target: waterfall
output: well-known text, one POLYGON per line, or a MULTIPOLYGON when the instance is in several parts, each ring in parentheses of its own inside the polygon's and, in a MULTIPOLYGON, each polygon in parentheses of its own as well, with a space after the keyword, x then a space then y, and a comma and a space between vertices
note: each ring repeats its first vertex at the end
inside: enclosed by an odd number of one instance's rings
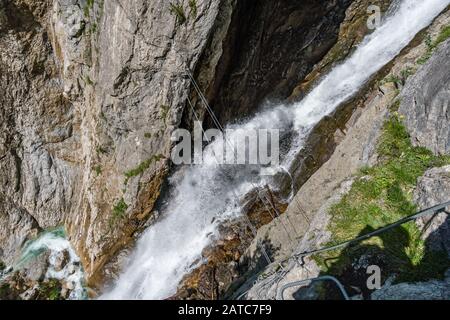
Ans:
MULTIPOLYGON (((239 201, 234 195, 244 195, 254 188, 254 176, 247 170, 237 167, 232 169, 217 165, 214 158, 214 149, 219 147, 214 142, 206 148, 204 164, 188 167, 174 175, 170 180, 172 191, 160 221, 147 229, 139 240, 127 266, 111 290, 105 293, 100 299, 164 299, 176 293, 177 287, 184 276, 202 263, 201 253, 218 235, 217 226, 224 221, 238 217, 240 213, 239 201), (232 179, 224 179, 224 173, 231 175, 232 179)), ((301 102, 290 105, 281 105, 261 112, 247 122, 240 124, 240 129, 266 128, 291 128, 296 137, 295 142, 284 156, 282 165, 286 169, 302 149, 302 142, 317 122, 355 94, 370 78, 376 72, 393 59, 413 38, 418 32, 430 24, 435 17, 449 5, 450 0, 401 0, 392 10, 390 14, 377 29, 365 38, 350 58, 334 68, 301 102)), ((259 183, 265 183, 261 178, 259 183)))

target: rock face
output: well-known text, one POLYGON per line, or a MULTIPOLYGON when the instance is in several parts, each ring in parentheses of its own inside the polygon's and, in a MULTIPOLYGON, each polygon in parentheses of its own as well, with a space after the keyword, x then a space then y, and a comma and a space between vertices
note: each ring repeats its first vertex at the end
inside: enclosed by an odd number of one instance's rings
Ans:
POLYGON ((82 0, 28 1, 2 1, 1 13, 0 56, 0 124, 0 166, 2 173, 0 183, 2 228, 15 231, 1 232, 2 260, 11 259, 23 240, 30 235, 27 230, 65 225, 72 242, 81 256, 89 278, 93 277, 104 263, 143 226, 151 214, 167 171, 172 132, 179 124, 189 85, 183 74, 187 68, 195 69, 212 33, 218 13, 219 1, 197 1, 196 9, 185 6, 185 19, 174 12, 166 1, 86 1, 82 0))
POLYGON ((431 58, 426 64, 411 80, 407 82, 402 94, 402 100, 399 112, 405 116, 405 123, 409 129, 413 144, 426 147, 437 154, 446 154, 450 152, 450 128, 449 124, 450 114, 450 74, 448 71, 450 68, 450 41, 446 41, 436 51, 431 58))
POLYGON ((7 265, 11 265, 18 257, 20 249, 30 237, 36 236, 40 230, 37 221, 24 209, 19 208, 9 201, 0 196, 0 244, 1 242, 0 251, 0 261, 3 261, 7 265))
MULTIPOLYGON (((450 166, 446 166, 441 168, 435 168, 427 171, 423 177, 422 176, 418 182, 417 188, 415 191, 415 202, 422 210, 445 202, 450 201, 450 166)), ((435 216, 421 218, 418 222, 419 226, 423 231, 423 237, 428 240, 431 249, 436 251, 443 250, 447 251, 450 259, 450 221, 449 216, 450 208, 447 208, 446 212, 442 212, 435 216)))
POLYGON ((446 275, 446 279, 442 281, 433 280, 431 281, 411 284, 407 283, 403 283, 395 285, 387 284, 380 289, 374 292, 371 296, 372 300, 446 300, 450 299, 450 269, 446 275))
POLYGON ((44 252, 36 257, 35 259, 31 259, 27 261, 21 266, 20 273, 21 277, 28 280, 32 282, 38 282, 44 280, 49 265, 48 261, 49 257, 49 252, 44 252))
POLYGON ((225 51, 220 61, 215 80, 208 91, 214 111, 222 122, 235 121, 250 115, 265 99, 274 100, 286 99, 291 93, 294 87, 305 78, 315 64, 319 62, 336 42, 340 25, 345 16, 345 11, 353 0, 339 0, 330 2, 310 0, 303 1, 289 0, 250 0, 248 1, 237 1, 236 7, 233 13, 232 24, 224 45, 225 51))

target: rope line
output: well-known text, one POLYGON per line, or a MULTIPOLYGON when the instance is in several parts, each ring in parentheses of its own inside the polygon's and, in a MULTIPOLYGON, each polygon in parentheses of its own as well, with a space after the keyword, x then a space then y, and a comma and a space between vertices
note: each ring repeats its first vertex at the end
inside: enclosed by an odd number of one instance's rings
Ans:
MULTIPOLYGON (((247 225, 250 229, 255 238, 257 234, 257 231, 247 216, 247 215, 244 214, 245 218, 244 218, 247 225)), ((270 265, 272 262, 267 252, 263 246, 261 246, 261 250, 267 263, 270 265)), ((199 118, 193 106, 191 101, 188 96, 187 100, 194 116, 198 122, 200 122, 199 118)), ((204 136, 208 143, 210 143, 211 142, 206 133, 203 127, 201 125, 201 129, 204 136)), ((233 188, 232 192, 235 198, 235 202, 236 200, 239 204, 239 198, 233 188)), ((215 153, 213 149, 212 151, 217 165, 219 165, 219 162, 215 153)))
POLYGON ((338 279, 332 276, 327 275, 319 277, 310 279, 302 280, 286 284, 282 286, 278 294, 277 299, 278 300, 284 300, 284 293, 287 289, 309 283, 310 284, 314 282, 325 281, 330 281, 334 282, 342 294, 345 300, 350 300, 349 296, 344 287, 338 279))
MULTIPOLYGON (((303 259, 308 256, 338 249, 344 247, 346 247, 351 244, 363 241, 380 234, 395 228, 409 222, 413 221, 431 214, 442 213, 450 214, 446 209, 446 208, 450 206, 450 201, 422 210, 415 214, 401 219, 391 224, 374 231, 367 234, 339 244, 332 246, 326 247, 316 250, 305 252, 298 254, 292 256, 280 262, 281 263, 297 261, 297 259, 301 259, 303 268, 305 268, 303 259)), ((273 280, 266 284, 263 284, 260 289, 267 287, 268 284, 272 285, 273 284, 280 281, 288 272, 284 270, 282 272, 278 272, 273 274, 273 275, 277 274, 273 280)), ((241 299, 248 294, 251 290, 248 290, 243 293, 239 295, 239 299, 241 299)), ((258 294, 259 297, 259 291, 258 294)))

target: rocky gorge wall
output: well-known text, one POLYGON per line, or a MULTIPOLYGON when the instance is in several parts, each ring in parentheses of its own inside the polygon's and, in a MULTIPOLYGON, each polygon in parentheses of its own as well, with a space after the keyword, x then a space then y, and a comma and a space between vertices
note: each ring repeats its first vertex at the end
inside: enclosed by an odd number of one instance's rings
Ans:
MULTIPOLYGON (((1 0, 0 5, 0 210, 0 260, 11 266, 17 259, 24 244, 45 229, 63 225, 71 242, 81 259, 89 285, 99 288, 120 270, 120 260, 143 230, 158 219, 158 207, 164 199, 168 178, 173 169, 169 159, 172 147, 171 134, 178 127, 191 129, 193 116, 186 106, 187 96, 193 100, 195 109, 205 120, 206 127, 212 126, 186 76, 186 70, 191 69, 221 123, 238 121, 253 114, 267 101, 295 101, 301 98, 322 75, 347 56, 368 31, 366 26, 369 1, 386 10, 391 0, 279 1, 199 0, 195 1, 43 0, 1 0)), ((306 248, 328 241, 330 232, 324 229, 330 217, 327 209, 351 189, 352 176, 362 166, 375 164, 377 160, 376 144, 390 105, 400 89, 402 71, 428 50, 424 39, 419 37, 409 55, 405 53, 378 76, 393 72, 399 79, 368 88, 335 114, 321 122, 309 139, 307 151, 299 158, 295 178, 295 189, 298 193, 284 215, 272 221, 258 202, 248 210, 250 219, 260 229, 256 238, 234 225, 224 227, 224 239, 203 254, 211 260, 182 282, 177 298, 220 298, 231 293, 246 280, 242 278, 258 258, 258 241, 269 243, 276 261, 290 256, 295 248, 282 229, 284 224, 294 223, 296 239, 306 248), (312 244, 304 239, 306 233, 314 233, 312 244)), ((404 115, 414 143, 428 147, 437 154, 448 153, 448 118, 441 108, 442 101, 448 101, 447 88, 438 85, 447 82, 447 73, 436 64, 418 73, 402 91, 406 93, 399 110, 404 115), (414 93, 429 73, 437 73, 424 92, 414 93), (409 107, 419 101, 415 109, 409 107)), ((434 38, 448 21, 448 15, 443 14, 428 31, 434 38)), ((306 276, 301 271, 294 270, 282 281, 306 276)), ((283 213, 288 206, 275 197, 273 203, 283 213)), ((264 297, 273 297, 273 287, 264 291, 264 297)), ((311 264, 313 272, 320 273, 317 265, 311 264)), ((447 63, 442 53, 439 63, 447 63)))
POLYGON ((219 1, 199 1, 195 8, 186 6, 185 16, 177 15, 166 1, 66 1, 1 1, 1 9, 1 111, 1 168, 4 173, 0 179, 3 210, 1 212, 1 259, 10 265, 16 259, 22 244, 39 230, 60 225, 65 225, 70 240, 81 257, 88 279, 93 279, 103 264, 139 230, 148 222, 168 169, 168 159, 171 148, 171 133, 179 124, 189 86, 183 75, 186 68, 194 69, 207 44, 218 14, 219 1))

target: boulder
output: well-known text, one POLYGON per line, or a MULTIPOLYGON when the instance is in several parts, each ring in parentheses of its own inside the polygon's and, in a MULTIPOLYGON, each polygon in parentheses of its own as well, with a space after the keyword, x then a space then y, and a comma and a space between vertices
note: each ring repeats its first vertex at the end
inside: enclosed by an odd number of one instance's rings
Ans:
POLYGON ((21 294, 19 296, 21 300, 25 300, 28 301, 33 300, 38 296, 39 292, 39 285, 35 284, 37 285, 35 285, 27 290, 21 294))
MULTIPOLYGON (((434 168, 426 172, 419 180, 416 188, 414 194, 415 203, 418 205, 419 209, 425 209, 445 202, 450 201, 450 166, 446 166, 441 168, 434 168)), ((426 238, 430 249, 437 250, 446 250, 450 258, 450 223, 448 213, 443 212, 433 216, 429 216, 419 219, 417 222, 423 233, 424 240, 426 238)), ((450 208, 447 208, 447 212, 450 212, 450 208)))
POLYGON ((381 289, 374 292, 371 296, 372 300, 446 300, 450 299, 450 268, 446 274, 446 279, 443 281, 434 280, 426 282, 412 283, 402 283, 394 285, 390 283, 385 284, 381 289))
POLYGON ((35 257, 26 260, 20 267, 19 272, 22 278, 32 282, 38 282, 44 280, 46 274, 49 266, 48 257, 49 259, 49 252, 44 252, 35 257))
POLYGON ((399 113, 404 116, 404 121, 411 136, 412 143, 417 146, 425 147, 431 150, 436 154, 446 154, 450 152, 450 128, 449 124, 450 114, 450 58, 450 40, 446 40, 436 51, 427 63, 412 77, 407 81, 401 95, 401 101, 399 113))
POLYGON ((66 267, 70 260, 70 255, 68 251, 66 250, 56 253, 52 260, 53 268, 58 272, 62 270, 66 267))

